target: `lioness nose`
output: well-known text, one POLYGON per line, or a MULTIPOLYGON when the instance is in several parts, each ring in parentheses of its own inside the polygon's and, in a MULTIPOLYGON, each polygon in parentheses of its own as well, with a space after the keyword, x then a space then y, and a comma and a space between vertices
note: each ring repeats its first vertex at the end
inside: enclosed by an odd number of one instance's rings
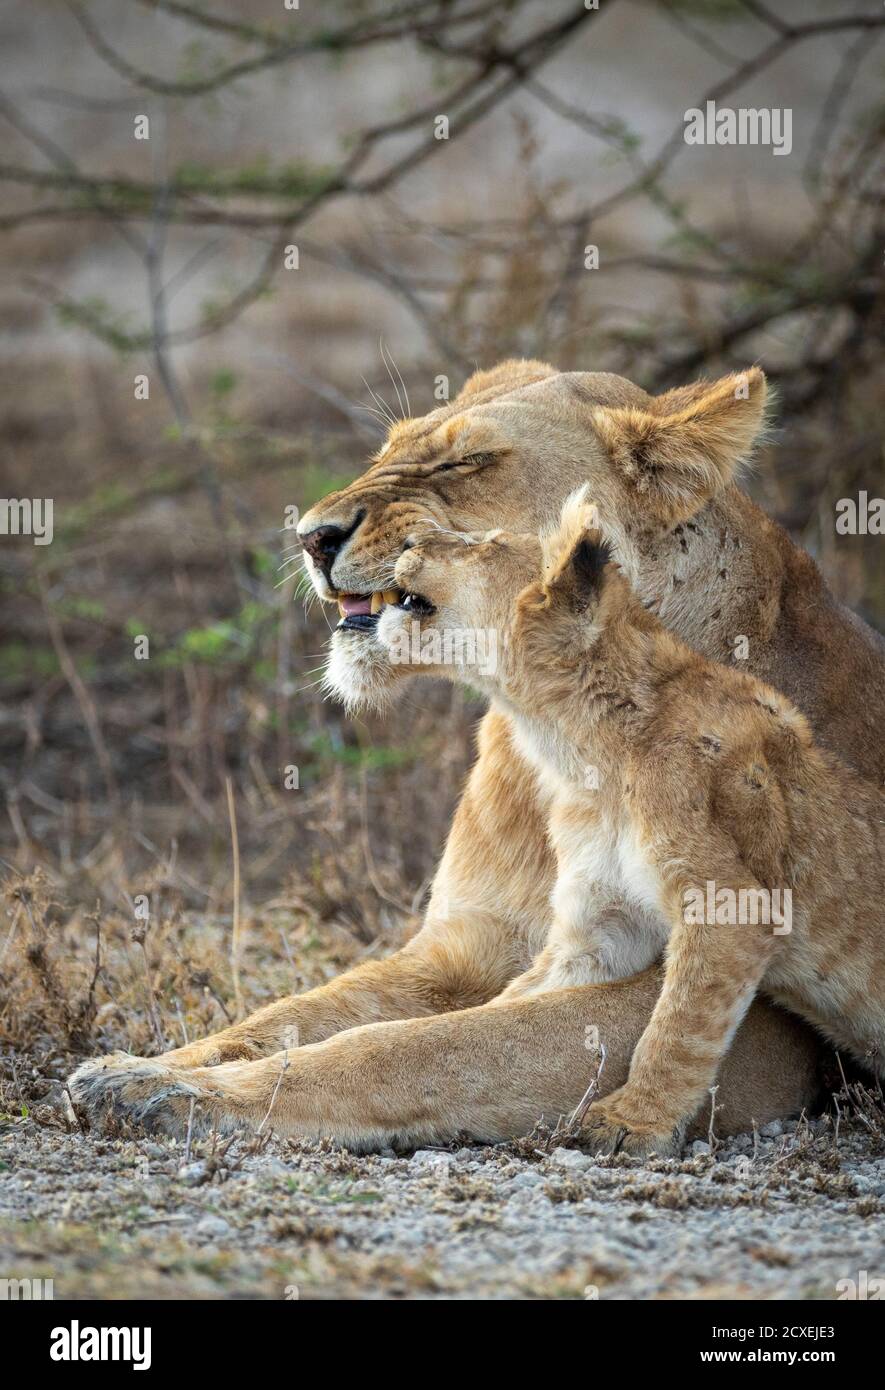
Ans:
POLYGON ((343 544, 352 533, 356 526, 347 529, 331 523, 318 526, 301 537, 303 547, 328 579, 335 559, 343 544))

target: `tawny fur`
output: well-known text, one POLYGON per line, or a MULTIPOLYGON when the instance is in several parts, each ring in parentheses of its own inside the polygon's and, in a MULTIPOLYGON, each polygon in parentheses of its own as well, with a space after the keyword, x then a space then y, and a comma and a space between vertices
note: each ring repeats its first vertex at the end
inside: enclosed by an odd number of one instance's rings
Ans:
POLYGON ((537 961, 499 996, 502 1002, 552 990, 609 981, 648 967, 668 945, 663 993, 636 1048, 626 1084, 591 1109, 590 1138, 602 1147, 623 1147, 634 1154, 674 1152, 715 1078, 730 1041, 758 989, 799 1013, 863 1065, 885 1074, 885 792, 814 741, 806 720, 790 702, 762 681, 698 655, 644 608, 609 556, 593 512, 579 499, 566 505, 561 527, 543 546, 531 536, 437 537, 420 543, 400 558, 395 579, 434 604, 433 615, 417 618, 400 607, 386 611, 378 631, 392 651, 423 652, 421 669, 482 686, 512 713, 520 745, 550 792, 550 833, 557 864, 551 931, 537 961), (476 664, 475 649, 415 642, 438 631, 465 632, 472 627, 499 632, 501 654, 494 671, 476 664), (398 638, 411 627, 413 643, 398 647, 398 638), (435 649, 445 664, 427 665, 435 649))
MULTIPOLYGON (((351 486, 326 498, 302 518, 301 534, 332 523, 349 534, 328 575, 308 560, 316 590, 325 599, 389 587, 402 548, 435 528, 535 530, 555 520, 566 497, 585 480, 618 537, 618 557, 643 597, 676 632, 709 656, 728 661, 737 638, 747 637, 747 667, 795 699, 824 743, 881 778, 885 773, 885 651, 871 632, 833 599, 812 561, 729 480, 762 424, 764 378, 757 371, 652 397, 622 378, 603 373, 560 373, 544 363, 512 361, 472 377, 455 400, 422 418, 399 422, 369 470, 351 486)), ((289 1133, 328 1134, 365 1147, 403 1133, 439 1141, 459 1132, 500 1139, 524 1130, 527 1116, 556 1113, 578 1101, 598 1061, 582 1044, 595 1026, 608 1051, 601 1091, 623 1083, 634 1045, 648 1022, 660 983, 653 972, 623 984, 578 987, 491 1009, 487 1004, 531 964, 544 944, 555 866, 547 835, 547 794, 517 743, 511 716, 493 707, 480 728, 478 753, 437 872, 423 928, 404 950, 361 966, 305 995, 281 1000, 222 1032, 154 1060, 112 1058, 87 1064, 72 1081, 73 1094, 98 1110, 108 1101, 128 1115, 149 1106, 152 1124, 181 1129, 181 1105, 174 1095, 197 1093, 211 1121, 259 1123, 278 1079, 284 1048, 310 1044, 290 1053, 270 1124, 289 1133), (238 1072, 212 1090, 203 1069, 232 1061, 238 1072), (317 1088, 308 1096, 307 1066, 317 1088)), ((809 1029, 760 1002, 740 1026, 720 1075, 721 1126, 726 1132, 797 1111, 814 1099, 818 1045, 809 1029)), ((351 707, 392 702, 406 682, 373 635, 341 633, 332 640, 329 687, 351 707)))

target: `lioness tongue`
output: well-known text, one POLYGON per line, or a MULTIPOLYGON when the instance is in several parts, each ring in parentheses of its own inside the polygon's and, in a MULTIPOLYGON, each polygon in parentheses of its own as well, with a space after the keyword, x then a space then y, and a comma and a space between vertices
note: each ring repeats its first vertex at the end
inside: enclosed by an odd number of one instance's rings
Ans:
POLYGON ((339 595, 338 603, 342 616, 346 617, 371 614, 371 595, 339 595))

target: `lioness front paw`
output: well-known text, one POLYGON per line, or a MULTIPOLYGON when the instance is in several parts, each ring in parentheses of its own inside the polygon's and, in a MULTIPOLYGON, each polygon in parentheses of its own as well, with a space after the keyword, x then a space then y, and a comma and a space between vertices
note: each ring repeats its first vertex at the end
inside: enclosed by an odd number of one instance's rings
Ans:
POLYGON ((653 1154, 663 1157, 678 1155, 682 1146, 684 1125, 668 1126, 664 1120, 648 1114, 647 1106, 641 1110, 631 1105, 626 1086, 590 1106, 581 1134, 581 1142, 595 1153, 607 1155, 623 1153, 636 1157, 647 1157, 653 1154))
POLYGON ((188 1082, 186 1073, 149 1058, 141 1058, 125 1053, 115 1053, 83 1064, 69 1078, 68 1085, 73 1104, 84 1110, 91 1121, 99 1123, 107 1117, 129 1120, 149 1130, 181 1137, 187 1132, 192 1100, 196 1102, 201 1097, 198 1087, 188 1082))

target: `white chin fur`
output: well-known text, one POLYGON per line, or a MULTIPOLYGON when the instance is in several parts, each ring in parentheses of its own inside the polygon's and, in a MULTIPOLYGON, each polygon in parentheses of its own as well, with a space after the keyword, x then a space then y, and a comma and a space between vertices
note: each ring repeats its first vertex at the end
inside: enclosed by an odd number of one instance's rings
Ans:
POLYGON ((323 680, 324 689, 343 704, 349 713, 365 709, 384 710, 392 701, 400 673, 391 664, 385 650, 374 636, 336 634, 332 638, 329 657, 323 680))

